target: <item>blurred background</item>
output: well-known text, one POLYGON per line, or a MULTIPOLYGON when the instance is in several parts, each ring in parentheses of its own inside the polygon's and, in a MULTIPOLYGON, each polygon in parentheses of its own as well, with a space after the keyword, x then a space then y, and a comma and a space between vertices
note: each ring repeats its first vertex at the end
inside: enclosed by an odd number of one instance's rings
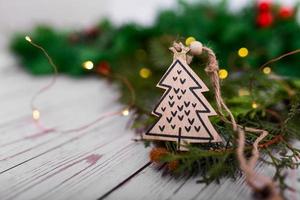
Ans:
MULTIPOLYGON (((28 139, 27 134, 39 139, 27 144, 34 145, 36 141, 44 140, 43 134, 30 134, 36 131, 35 123, 28 126, 27 122, 41 119, 49 127, 58 127, 64 129, 74 128, 93 120, 100 115, 109 111, 125 109, 120 113, 122 117, 135 113, 134 120, 127 118, 119 119, 115 125, 107 124, 107 131, 114 133, 123 133, 125 125, 129 122, 137 133, 142 133, 155 119, 149 115, 151 111, 163 92, 155 86, 172 62, 173 54, 168 50, 173 41, 179 41, 188 46, 199 41, 210 48, 216 53, 220 67, 218 75, 221 80, 223 98, 240 125, 259 128, 269 131, 270 137, 265 141, 271 145, 266 147, 272 150, 274 141, 281 145, 276 138, 300 139, 299 105, 300 93, 300 56, 296 53, 277 62, 262 66, 266 62, 288 52, 297 50, 300 54, 300 27, 299 0, 230 0, 226 1, 216 0, 100 0, 0 0, 0 115, 1 123, 8 124, 19 132, 22 138, 28 139), (30 39, 45 48, 56 64, 60 74, 54 88, 48 91, 39 98, 37 109, 28 110, 31 98, 37 90, 52 81, 53 71, 44 54, 37 48, 30 44, 30 39), (15 126, 18 121, 23 122, 24 126, 15 126), (30 129, 24 134, 24 127, 30 129)), ((208 61, 206 54, 194 56, 191 66, 209 88, 212 84, 204 69, 208 61)), ((231 126, 225 126, 222 120, 216 116, 212 123, 228 143, 235 144, 231 126)), ((213 92, 207 92, 205 96, 215 109, 217 107, 213 92)), ((226 156, 226 162, 231 167, 227 167, 232 174, 236 169, 236 163, 226 156)), ((19 140, 12 131, 6 131, 7 138, 0 141, 19 140)), ((229 171, 222 170, 220 163, 216 177, 227 176, 229 171)), ((25 159, 24 155, 15 148, 16 154, 25 159)), ((99 134, 96 139, 90 137, 90 141, 101 141, 99 134)), ((130 167, 136 161, 128 160, 130 167)), ((10 168, 5 162, 2 169, 10 168)), ((15 163, 7 160, 12 165, 18 164, 19 159, 15 163)), ((249 141, 253 141, 253 135, 249 135, 249 141)), ((148 162, 147 154, 142 156, 148 162)), ((149 177, 160 177, 149 174, 149 177)), ((120 171, 126 170, 121 166, 120 171)), ((188 168, 180 167, 183 171, 188 168)), ((76 148, 76 144, 69 149, 76 148)), ((282 157, 283 162, 287 157, 282 157)), ((101 124, 95 124, 101 128, 101 124)))
MULTIPOLYGON (((120 24, 132 21, 148 25, 153 23, 156 15, 162 9, 175 7, 177 4, 177 0, 148 0, 142 2, 138 0, 128 0, 124 1, 120 0, 90 0, 86 1, 78 0, 54 0, 50 1, 46 0, 28 0, 24 1, 12 0, 0 0, 0 11, 1 15, 0 20, 0 42, 1 47, 7 45, 8 39, 15 31, 28 30, 37 24, 46 23, 58 27, 63 27, 66 29, 80 29, 84 27, 92 26, 100 20, 101 18, 106 17, 113 21, 116 24, 120 24)), ((229 0, 230 9, 234 11, 238 10, 248 4, 254 2, 251 0, 229 0)), ((297 0, 278 0, 274 2, 280 2, 288 6, 296 5, 297 0)), ((202 2, 200 1, 190 0, 187 2, 202 2)), ((210 2, 218 2, 221 0, 210 0, 210 2)))

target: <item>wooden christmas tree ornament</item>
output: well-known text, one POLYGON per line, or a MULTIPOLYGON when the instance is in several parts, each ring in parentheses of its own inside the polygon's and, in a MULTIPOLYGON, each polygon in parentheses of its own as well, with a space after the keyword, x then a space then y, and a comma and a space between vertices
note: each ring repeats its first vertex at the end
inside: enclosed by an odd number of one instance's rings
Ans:
POLYGON ((217 115, 215 111, 203 95, 202 93, 210 90, 207 87, 187 63, 187 53, 191 50, 180 43, 177 47, 171 47, 170 49, 174 54, 173 62, 156 86, 166 90, 158 103, 152 112, 158 119, 143 136, 144 139, 149 140, 156 140, 173 141, 177 142, 179 150, 187 150, 184 146, 187 143, 210 143, 222 142, 221 138, 209 120, 209 116, 217 115))

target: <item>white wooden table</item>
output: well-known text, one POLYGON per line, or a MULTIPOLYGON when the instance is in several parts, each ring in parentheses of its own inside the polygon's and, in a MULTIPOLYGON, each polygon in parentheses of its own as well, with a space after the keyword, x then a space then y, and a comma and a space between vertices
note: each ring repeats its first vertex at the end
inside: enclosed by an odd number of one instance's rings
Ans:
MULTIPOLYGON (((147 199, 151 200, 166 199, 184 199, 219 200, 250 199, 251 193, 244 183, 242 178, 237 180, 224 180, 219 184, 196 184, 197 177, 188 179, 184 178, 175 179, 169 176, 163 176, 148 159, 149 148, 145 148, 142 142, 133 142, 134 133, 126 127, 130 117, 117 116, 106 119, 83 131, 68 133, 62 133, 58 131, 50 131, 45 133, 34 125, 29 107, 29 100, 35 92, 49 81, 50 77, 34 77, 26 73, 13 62, 6 62, 6 57, 2 55, 0 69, 0 200, 19 199, 20 200, 35 199, 39 200, 46 199, 71 199, 75 200, 104 199, 147 199)), ((118 93, 115 87, 102 80, 90 78, 75 79, 61 76, 54 87, 47 93, 42 96, 37 103, 40 107, 42 123, 49 128, 64 129, 76 127, 92 120, 104 112, 117 110, 122 106, 117 103, 118 93)), ((258 166, 258 171, 262 171, 262 166, 258 166)), ((269 169, 266 174, 272 174, 269 169)))

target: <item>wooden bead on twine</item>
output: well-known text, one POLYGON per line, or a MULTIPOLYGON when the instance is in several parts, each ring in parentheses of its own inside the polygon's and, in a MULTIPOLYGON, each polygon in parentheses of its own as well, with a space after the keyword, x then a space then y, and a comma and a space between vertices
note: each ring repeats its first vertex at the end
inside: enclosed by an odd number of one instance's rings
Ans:
POLYGON ((190 53, 193 55, 200 55, 202 53, 203 47, 202 43, 198 41, 193 41, 191 42, 189 48, 190 46, 190 53))

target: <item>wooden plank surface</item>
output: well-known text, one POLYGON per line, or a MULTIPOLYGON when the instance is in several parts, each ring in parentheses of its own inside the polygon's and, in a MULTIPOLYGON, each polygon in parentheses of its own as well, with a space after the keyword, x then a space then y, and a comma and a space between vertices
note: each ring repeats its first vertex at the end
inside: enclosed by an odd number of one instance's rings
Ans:
MULTIPOLYGON (((59 130, 77 127, 96 118, 101 113, 119 110, 122 106, 117 103, 118 93, 114 86, 95 78, 77 79, 60 76, 54 88, 40 98, 37 103, 40 107, 42 123, 49 128, 55 128, 55 130, 45 132, 35 126, 31 118, 31 112, 29 108, 29 100, 38 89, 49 81, 50 77, 32 77, 17 67, 15 63, 3 64, 3 60, 0 69, 0 185, 0 200, 18 199, 22 200, 37 199, 88 199, 202 199, 250 199, 251 193, 243 182, 243 178, 236 180, 222 180, 222 184, 211 184, 207 186, 203 184, 196 184, 198 177, 190 178, 183 177, 175 179, 169 176, 163 176, 154 165, 149 162, 148 157, 149 148, 145 148, 143 143, 133 141, 134 133, 127 128, 129 117, 119 116, 110 117, 85 130, 68 133, 63 133, 59 130)), ((260 164, 257 169, 271 175, 273 170, 267 170, 260 164)))

